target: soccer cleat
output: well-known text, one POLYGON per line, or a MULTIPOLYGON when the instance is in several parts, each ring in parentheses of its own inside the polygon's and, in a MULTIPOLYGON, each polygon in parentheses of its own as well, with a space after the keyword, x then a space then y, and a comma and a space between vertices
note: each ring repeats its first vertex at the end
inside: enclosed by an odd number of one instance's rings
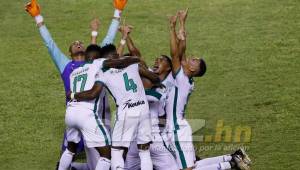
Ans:
POLYGON ((30 0, 32 1, 25 6, 25 10, 33 17, 35 17, 39 15, 40 15, 40 7, 38 3, 37 4, 36 0, 30 0))
POLYGON ((238 169, 241 170, 250 170, 250 166, 246 163, 244 162, 242 157, 240 156, 242 155, 234 155, 233 158, 234 162, 235 162, 238 169))
POLYGON ((125 7, 127 3, 128 0, 114 0, 114 5, 115 9, 121 10, 122 11, 125 7))
POLYGON ((251 163, 252 163, 250 158, 246 152, 243 148, 241 148, 237 150, 234 154, 235 155, 240 155, 245 163, 249 165, 251 165, 251 163))

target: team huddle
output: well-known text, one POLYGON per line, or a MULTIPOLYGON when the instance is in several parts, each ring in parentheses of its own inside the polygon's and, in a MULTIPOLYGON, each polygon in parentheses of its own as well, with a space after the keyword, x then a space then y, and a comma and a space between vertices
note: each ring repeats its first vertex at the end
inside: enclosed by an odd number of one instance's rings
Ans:
POLYGON ((187 37, 185 25, 188 14, 188 9, 179 11, 169 19, 170 43, 170 56, 164 55, 157 57, 151 67, 149 67, 140 51, 135 45, 131 35, 133 27, 129 25, 120 25, 122 12, 127 4, 127 0, 114 0, 113 4, 115 9, 112 21, 104 40, 97 46, 98 31, 100 23, 98 19, 92 20, 90 25, 91 29, 91 43, 86 49, 81 41, 74 41, 69 48, 71 60, 61 52, 52 38, 45 25, 40 8, 36 0, 32 0, 26 7, 26 11, 35 19, 42 38, 52 59, 61 75, 64 84, 66 95, 66 110, 65 119, 66 127, 61 157, 57 165, 57 170, 65 170, 69 169, 78 170, 120 170, 124 169, 133 170, 174 170, 185 169, 210 170, 237 169, 246 170, 250 169, 251 161, 243 149, 238 149, 235 153, 204 159, 200 159, 195 153, 192 136, 192 129, 185 117, 185 110, 188 105, 188 100, 194 88, 194 78, 202 77, 206 71, 206 62, 200 58, 186 56, 186 45, 187 37), (116 107, 115 119, 112 127, 110 108, 108 98, 109 94, 113 97, 116 107), (77 154, 85 151, 87 163, 81 163, 73 161, 77 154), (113 45, 115 37, 119 31, 123 37, 117 47, 113 45), (129 52, 124 54, 125 46, 129 52))

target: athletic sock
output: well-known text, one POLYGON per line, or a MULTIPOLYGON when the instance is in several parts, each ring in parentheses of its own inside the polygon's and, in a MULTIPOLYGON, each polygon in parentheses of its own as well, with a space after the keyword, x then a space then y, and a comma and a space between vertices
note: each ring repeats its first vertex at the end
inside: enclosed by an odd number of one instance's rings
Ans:
POLYGON ((222 162, 224 163, 220 163, 221 170, 227 170, 231 169, 231 164, 228 162, 222 162))
POLYGON ((111 151, 111 157, 112 155, 111 164, 111 169, 114 170, 119 170, 124 169, 124 165, 123 152, 125 151, 118 149, 116 149, 112 148, 111 151))
POLYGON ((141 162, 141 170, 153 170, 153 166, 150 154, 150 151, 148 150, 139 150, 139 155, 141 162))
POLYGON ((100 157, 99 159, 96 167, 95 170, 109 170, 111 165, 111 160, 108 159, 103 157, 100 157))
POLYGON ((224 162, 228 162, 232 160, 232 156, 230 155, 225 155, 223 156, 224 162))
POLYGON ((232 160, 232 156, 228 155, 223 155, 221 156, 220 156, 208 158, 203 159, 196 162, 196 166, 199 167, 205 166, 208 165, 216 164, 224 162, 227 162, 232 160))
POLYGON ((230 170, 231 168, 231 166, 229 162, 222 162, 222 163, 207 165, 198 167, 200 166, 198 166, 193 169, 198 170, 230 170))
POLYGON ((70 167, 73 157, 75 154, 75 153, 70 152, 67 148, 62 155, 60 161, 58 170, 66 170, 70 167))
POLYGON ((195 167, 194 170, 221 170, 221 165, 219 164, 210 164, 212 165, 207 165, 199 167, 195 167))
POLYGON ((71 168, 73 168, 77 170, 89 170, 88 164, 86 163, 82 163, 74 162, 72 163, 71 164, 71 168))

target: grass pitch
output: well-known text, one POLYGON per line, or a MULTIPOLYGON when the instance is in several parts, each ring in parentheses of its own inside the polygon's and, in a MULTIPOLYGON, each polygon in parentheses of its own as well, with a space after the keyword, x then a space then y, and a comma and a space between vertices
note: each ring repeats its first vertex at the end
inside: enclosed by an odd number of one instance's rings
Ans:
MULTIPOLYGON (((188 55, 202 55, 208 63, 208 71, 205 77, 196 80, 196 89, 191 98, 186 117, 206 120, 206 126, 195 134, 203 135, 207 142, 197 142, 198 154, 203 157, 218 155, 230 152, 231 148, 242 145, 246 147, 254 162, 253 169, 298 169, 300 157, 299 135, 300 89, 300 42, 300 0, 188 0, 184 1, 174 0, 130 0, 124 15, 127 23, 134 25, 135 29, 132 36, 146 58, 148 63, 152 63, 154 57, 160 54, 169 54, 169 40, 167 15, 174 14, 178 9, 191 8, 187 24, 188 36, 188 55), (251 128, 250 142, 244 142, 242 137, 242 142, 234 141, 236 130, 239 126, 251 128), (215 137, 217 133, 216 128, 222 122, 232 131, 226 143, 224 134, 220 142, 216 142, 215 137), (200 150, 205 146, 212 148, 200 150)), ((30 170, 53 169, 59 157, 60 147, 64 126, 64 93, 61 79, 44 46, 34 22, 23 10, 26 0, 1 0, 0 5, 0 43, 1 49, 0 72, 1 77, 0 90, 0 135, 0 169, 7 169, 12 170, 23 169, 30 170)), ((66 53, 70 42, 79 39, 88 44, 90 35, 88 24, 92 17, 99 16, 102 21, 100 38, 104 36, 110 22, 113 11, 110 0, 40 0, 43 15, 47 26, 59 47, 66 53)))

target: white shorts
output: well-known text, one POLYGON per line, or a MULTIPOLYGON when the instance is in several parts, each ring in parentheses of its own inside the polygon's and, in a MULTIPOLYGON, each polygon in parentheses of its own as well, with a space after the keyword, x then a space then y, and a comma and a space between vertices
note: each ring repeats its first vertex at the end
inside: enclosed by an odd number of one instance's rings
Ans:
MULTIPOLYGON (((154 134, 153 137, 153 142, 150 146, 150 153, 153 164, 153 168, 156 170, 179 170, 179 168, 176 162, 175 158, 169 150, 163 141, 161 136, 158 134, 154 134)), ((137 143, 136 142, 132 142, 131 144, 126 158, 125 167, 127 169, 133 170, 137 170, 141 169, 140 159, 138 153, 137 143)))
POLYGON ((111 141, 109 134, 102 122, 99 118, 98 115, 94 114, 92 110, 87 109, 80 107, 71 107, 69 106, 66 111, 65 120, 65 122, 67 126, 67 141, 70 142, 78 143, 80 140, 80 134, 84 135, 83 136, 84 142, 88 148, 99 147, 107 146, 110 145, 111 141))
POLYGON ((195 158, 195 152, 193 144, 192 135, 192 130, 189 124, 187 123, 186 125, 182 125, 181 124, 180 129, 172 131, 171 143, 174 147, 176 155, 176 159, 177 163, 181 170, 182 169, 189 168, 194 166, 195 158))
POLYGON ((151 134, 151 122, 149 110, 147 107, 141 106, 139 107, 138 107, 122 110, 122 108, 119 108, 117 114, 115 123, 112 134, 112 146, 121 147, 129 147, 131 142, 136 139, 137 140, 137 144, 144 144, 148 143, 152 141, 151 134))

